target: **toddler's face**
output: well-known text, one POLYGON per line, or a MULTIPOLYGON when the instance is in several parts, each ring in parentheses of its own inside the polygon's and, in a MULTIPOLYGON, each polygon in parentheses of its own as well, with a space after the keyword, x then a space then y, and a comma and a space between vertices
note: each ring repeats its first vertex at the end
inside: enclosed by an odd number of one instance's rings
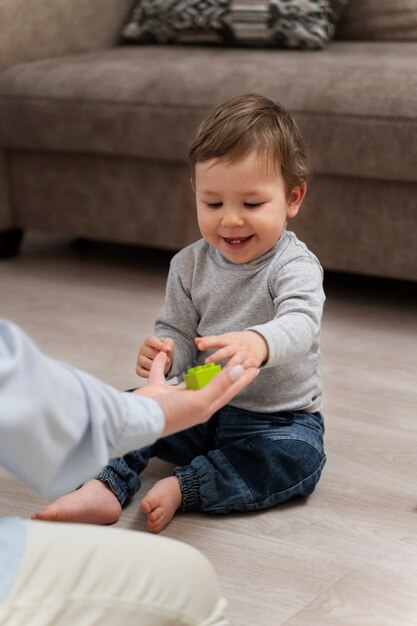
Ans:
POLYGON ((262 255, 273 247, 283 232, 287 218, 295 216, 305 195, 306 185, 296 187, 288 196, 282 175, 274 165, 256 151, 252 151, 235 162, 229 162, 223 159, 214 159, 197 164, 195 170, 194 190, 196 195, 197 215, 200 231, 206 241, 221 252, 229 261, 239 264, 246 263, 262 255))

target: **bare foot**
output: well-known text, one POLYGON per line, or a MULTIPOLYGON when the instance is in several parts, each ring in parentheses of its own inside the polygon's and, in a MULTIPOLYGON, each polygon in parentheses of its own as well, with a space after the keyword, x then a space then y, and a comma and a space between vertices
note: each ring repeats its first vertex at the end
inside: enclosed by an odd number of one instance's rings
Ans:
POLYGON ((140 510, 148 516, 148 530, 153 533, 157 533, 164 529, 171 520, 182 501, 182 497, 179 479, 175 476, 171 476, 157 482, 141 501, 140 510))
POLYGON ((81 488, 59 498, 45 508, 33 515, 31 519, 36 520, 85 523, 96 524, 111 524, 116 522, 119 518, 122 510, 121 506, 116 497, 105 484, 98 480, 94 479, 84 484, 81 488))

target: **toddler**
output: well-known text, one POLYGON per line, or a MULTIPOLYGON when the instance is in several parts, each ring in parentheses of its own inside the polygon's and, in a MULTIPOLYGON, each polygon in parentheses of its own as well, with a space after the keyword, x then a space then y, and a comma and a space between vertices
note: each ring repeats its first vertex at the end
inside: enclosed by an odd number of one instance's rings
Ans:
POLYGON ((153 455, 176 465, 172 475, 158 481, 141 502, 141 510, 147 515, 149 531, 160 532, 170 521, 178 509, 220 514, 236 511, 251 511, 274 507, 294 497, 311 495, 319 479, 325 462, 319 369, 319 337, 324 298, 322 269, 315 255, 286 227, 287 221, 298 213, 306 193, 309 168, 302 138, 294 120, 278 103, 254 93, 236 97, 215 108, 200 125, 190 151, 191 183, 196 199, 197 217, 202 239, 180 251, 171 261, 164 305, 157 318, 154 335, 147 338, 139 350, 136 373, 147 378, 154 356, 162 349, 168 356, 165 374, 169 377, 181 376, 188 367, 211 362, 228 362, 262 368, 257 379, 211 418, 209 422, 158 440, 154 445, 112 460, 97 478, 38 513, 34 518, 109 524, 118 520, 123 507, 140 487, 140 475, 153 455))

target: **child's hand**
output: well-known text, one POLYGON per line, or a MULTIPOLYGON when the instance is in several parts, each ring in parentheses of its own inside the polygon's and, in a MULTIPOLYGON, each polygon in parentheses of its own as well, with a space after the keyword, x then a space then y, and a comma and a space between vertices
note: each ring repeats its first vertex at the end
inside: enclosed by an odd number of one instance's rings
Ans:
POLYGON ((253 331, 243 331, 241 332, 231 332, 220 335, 201 337, 195 339, 195 343, 200 351, 204 351, 211 348, 218 348, 218 350, 205 359, 205 363, 216 362, 226 359, 232 359, 232 364, 240 363, 245 367, 258 367, 268 359, 268 347, 266 342, 261 335, 253 331))
POLYGON ((166 375, 170 369, 173 361, 174 343, 171 338, 162 338, 154 336, 150 336, 145 339, 140 348, 137 359, 136 372, 140 377, 148 378, 152 363, 158 353, 162 351, 167 354, 167 358, 164 370, 164 374, 166 375))
POLYGON ((245 368, 240 365, 225 368, 208 383, 202 390, 187 390, 184 383, 174 386, 170 386, 165 383, 163 371, 165 367, 166 354, 159 353, 153 363, 149 377, 149 384, 133 392, 139 395, 152 397, 160 404, 165 416, 165 426, 160 436, 164 437, 207 421, 209 417, 227 403, 254 379, 259 372, 258 368, 245 368))

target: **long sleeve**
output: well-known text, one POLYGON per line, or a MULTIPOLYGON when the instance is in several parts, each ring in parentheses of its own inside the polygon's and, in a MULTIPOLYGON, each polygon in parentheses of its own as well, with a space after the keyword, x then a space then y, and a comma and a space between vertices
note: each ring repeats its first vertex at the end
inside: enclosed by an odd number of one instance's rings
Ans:
POLYGON ((89 375, 66 364, 58 362, 44 355, 18 327, 5 320, 0 320, 0 465, 21 478, 42 493, 53 496, 70 491, 98 472, 110 458, 150 444, 161 434, 165 419, 160 405, 154 400, 129 393, 120 392, 89 375))
POLYGON ((181 250, 172 260, 164 305, 157 319, 156 335, 173 337, 175 344, 174 365, 169 375, 179 375, 187 366, 203 364, 210 351, 197 352, 193 338, 253 329, 264 337, 269 349, 268 361, 261 369, 260 375, 231 401, 232 405, 245 410, 266 413, 273 413, 286 410, 320 411, 322 396, 319 367, 320 355, 320 325, 324 301, 323 272, 317 259, 293 233, 285 230, 276 245, 260 257, 246 264, 233 264, 202 239, 181 250))
POLYGON ((190 275, 191 267, 185 260, 184 255, 179 253, 172 260, 167 282, 164 304, 156 319, 155 326, 156 336, 173 338, 174 344, 174 360, 168 376, 172 377, 182 374, 186 368, 191 366, 197 355, 197 349, 194 342, 197 332, 199 317, 192 301, 189 284, 193 281, 190 275))
POLYGON ((264 324, 251 326, 246 330, 253 330, 262 335, 267 343, 269 351, 268 360, 264 367, 270 367, 293 363, 301 360, 309 353, 313 345, 318 343, 324 302, 325 298, 322 285, 323 277, 321 267, 314 259, 301 257, 287 263, 271 281, 270 290, 273 300, 275 315, 272 320, 264 324))

